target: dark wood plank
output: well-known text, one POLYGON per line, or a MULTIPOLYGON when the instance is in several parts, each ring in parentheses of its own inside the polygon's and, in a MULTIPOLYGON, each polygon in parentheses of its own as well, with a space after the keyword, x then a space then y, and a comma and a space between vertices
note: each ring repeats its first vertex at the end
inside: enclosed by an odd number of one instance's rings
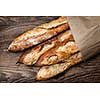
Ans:
POLYGON ((56 17, 44 16, 30 17, 26 16, 28 17, 2 17, 1 15, 0 20, 0 82, 44 82, 42 83, 47 82, 100 82, 100 54, 99 54, 92 58, 87 61, 85 61, 72 67, 64 72, 48 80, 44 81, 37 81, 35 80, 35 76, 37 72, 39 69, 39 67, 30 66, 26 66, 23 64, 16 64, 17 61, 19 56, 22 52, 16 53, 8 52, 7 49, 12 40, 19 35, 24 32, 38 25, 52 20, 58 17, 54 16, 56 17))

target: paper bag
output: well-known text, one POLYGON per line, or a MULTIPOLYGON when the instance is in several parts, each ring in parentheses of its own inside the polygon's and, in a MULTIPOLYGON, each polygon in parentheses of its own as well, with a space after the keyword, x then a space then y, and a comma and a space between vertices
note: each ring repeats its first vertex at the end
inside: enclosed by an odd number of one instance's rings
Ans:
POLYGON ((100 17, 90 16, 92 17, 88 16, 87 17, 83 16, 69 16, 68 18, 68 22, 71 29, 72 33, 79 48, 81 53, 82 53, 83 60, 85 60, 96 54, 100 52, 100 17))

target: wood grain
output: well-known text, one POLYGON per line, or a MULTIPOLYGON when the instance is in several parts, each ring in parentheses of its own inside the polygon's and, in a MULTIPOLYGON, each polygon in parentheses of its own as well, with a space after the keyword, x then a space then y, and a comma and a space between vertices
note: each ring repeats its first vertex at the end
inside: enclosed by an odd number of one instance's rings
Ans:
POLYGON ((15 53, 9 52, 8 53, 7 49, 12 40, 19 35, 24 32, 30 29, 31 29, 36 26, 43 23, 48 22, 56 18, 58 18, 57 16, 53 17, 49 16, 41 17, 42 16, 32 17, 33 16, 29 17, 28 16, 26 17, 2 17, 1 15, 0 20, 0 81, 1 83, 6 82, 6 83, 13 82, 27 83, 32 82, 32 83, 37 82, 47 83, 54 82, 54 83, 57 82, 63 83, 62 82, 68 83, 71 82, 71 83, 78 82, 100 82, 100 53, 98 54, 94 57, 86 61, 82 62, 81 63, 74 66, 62 73, 48 80, 44 81, 36 81, 35 78, 36 73, 39 69, 39 67, 29 66, 27 66, 23 64, 16 64, 17 61, 19 56, 22 52, 15 53))

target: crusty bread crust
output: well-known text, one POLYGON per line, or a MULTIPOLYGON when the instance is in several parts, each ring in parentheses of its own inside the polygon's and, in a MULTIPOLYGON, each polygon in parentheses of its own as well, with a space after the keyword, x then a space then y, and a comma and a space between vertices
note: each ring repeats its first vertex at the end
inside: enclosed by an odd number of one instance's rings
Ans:
POLYGON ((23 51, 23 50, 38 44, 48 39, 49 39, 54 36, 67 29, 68 29, 69 25, 68 27, 67 18, 65 17, 61 17, 56 20, 53 20, 53 21, 39 26, 31 30, 24 33, 15 39, 13 40, 8 49, 10 51, 16 52, 19 51, 23 51))
POLYGON ((58 74, 63 72, 70 67, 80 62, 81 60, 82 62, 82 56, 80 52, 78 53, 77 53, 73 55, 66 59, 65 58, 65 62, 64 63, 60 63, 48 66, 44 66, 41 68, 40 69, 36 76, 36 80, 46 80, 54 76, 58 75, 58 74))
POLYGON ((44 43, 39 44, 38 46, 34 47, 30 50, 29 50, 22 54, 19 60, 19 62, 23 63, 27 65, 32 65, 36 63, 36 65, 40 65, 37 63, 39 58, 42 58, 39 56, 42 56, 45 52, 49 52, 49 50, 53 49, 51 48, 56 48, 57 46, 62 45, 69 41, 73 41, 72 40, 74 41, 73 37, 70 31, 68 31, 70 30, 66 31, 53 38, 49 40, 44 42, 44 43))
POLYGON ((65 44, 59 45, 61 46, 56 46, 56 47, 49 50, 42 55, 38 60, 35 65, 38 66, 50 65, 55 64, 61 62, 65 61, 63 60, 65 59, 72 55, 73 54, 79 51, 78 47, 77 46, 74 41, 70 41, 65 44))

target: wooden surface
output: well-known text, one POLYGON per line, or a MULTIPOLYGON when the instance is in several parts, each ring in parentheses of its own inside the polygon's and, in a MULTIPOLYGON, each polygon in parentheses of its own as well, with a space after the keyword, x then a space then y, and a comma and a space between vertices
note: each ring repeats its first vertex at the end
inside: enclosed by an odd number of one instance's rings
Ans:
POLYGON ((20 53, 16 53, 8 52, 7 49, 12 40, 20 34, 38 25, 52 20, 58 17, 55 16, 55 17, 46 16, 46 17, 41 16, 43 17, 0 17, 0 82, 21 82, 19 83, 26 82, 47 82, 67 82, 100 82, 100 54, 99 54, 92 58, 87 61, 85 61, 72 67, 64 72, 48 80, 44 81, 37 81, 35 80, 35 76, 37 72, 39 69, 39 67, 30 66, 26 66, 22 64, 16 64, 17 61, 19 56, 22 52, 20 53))

